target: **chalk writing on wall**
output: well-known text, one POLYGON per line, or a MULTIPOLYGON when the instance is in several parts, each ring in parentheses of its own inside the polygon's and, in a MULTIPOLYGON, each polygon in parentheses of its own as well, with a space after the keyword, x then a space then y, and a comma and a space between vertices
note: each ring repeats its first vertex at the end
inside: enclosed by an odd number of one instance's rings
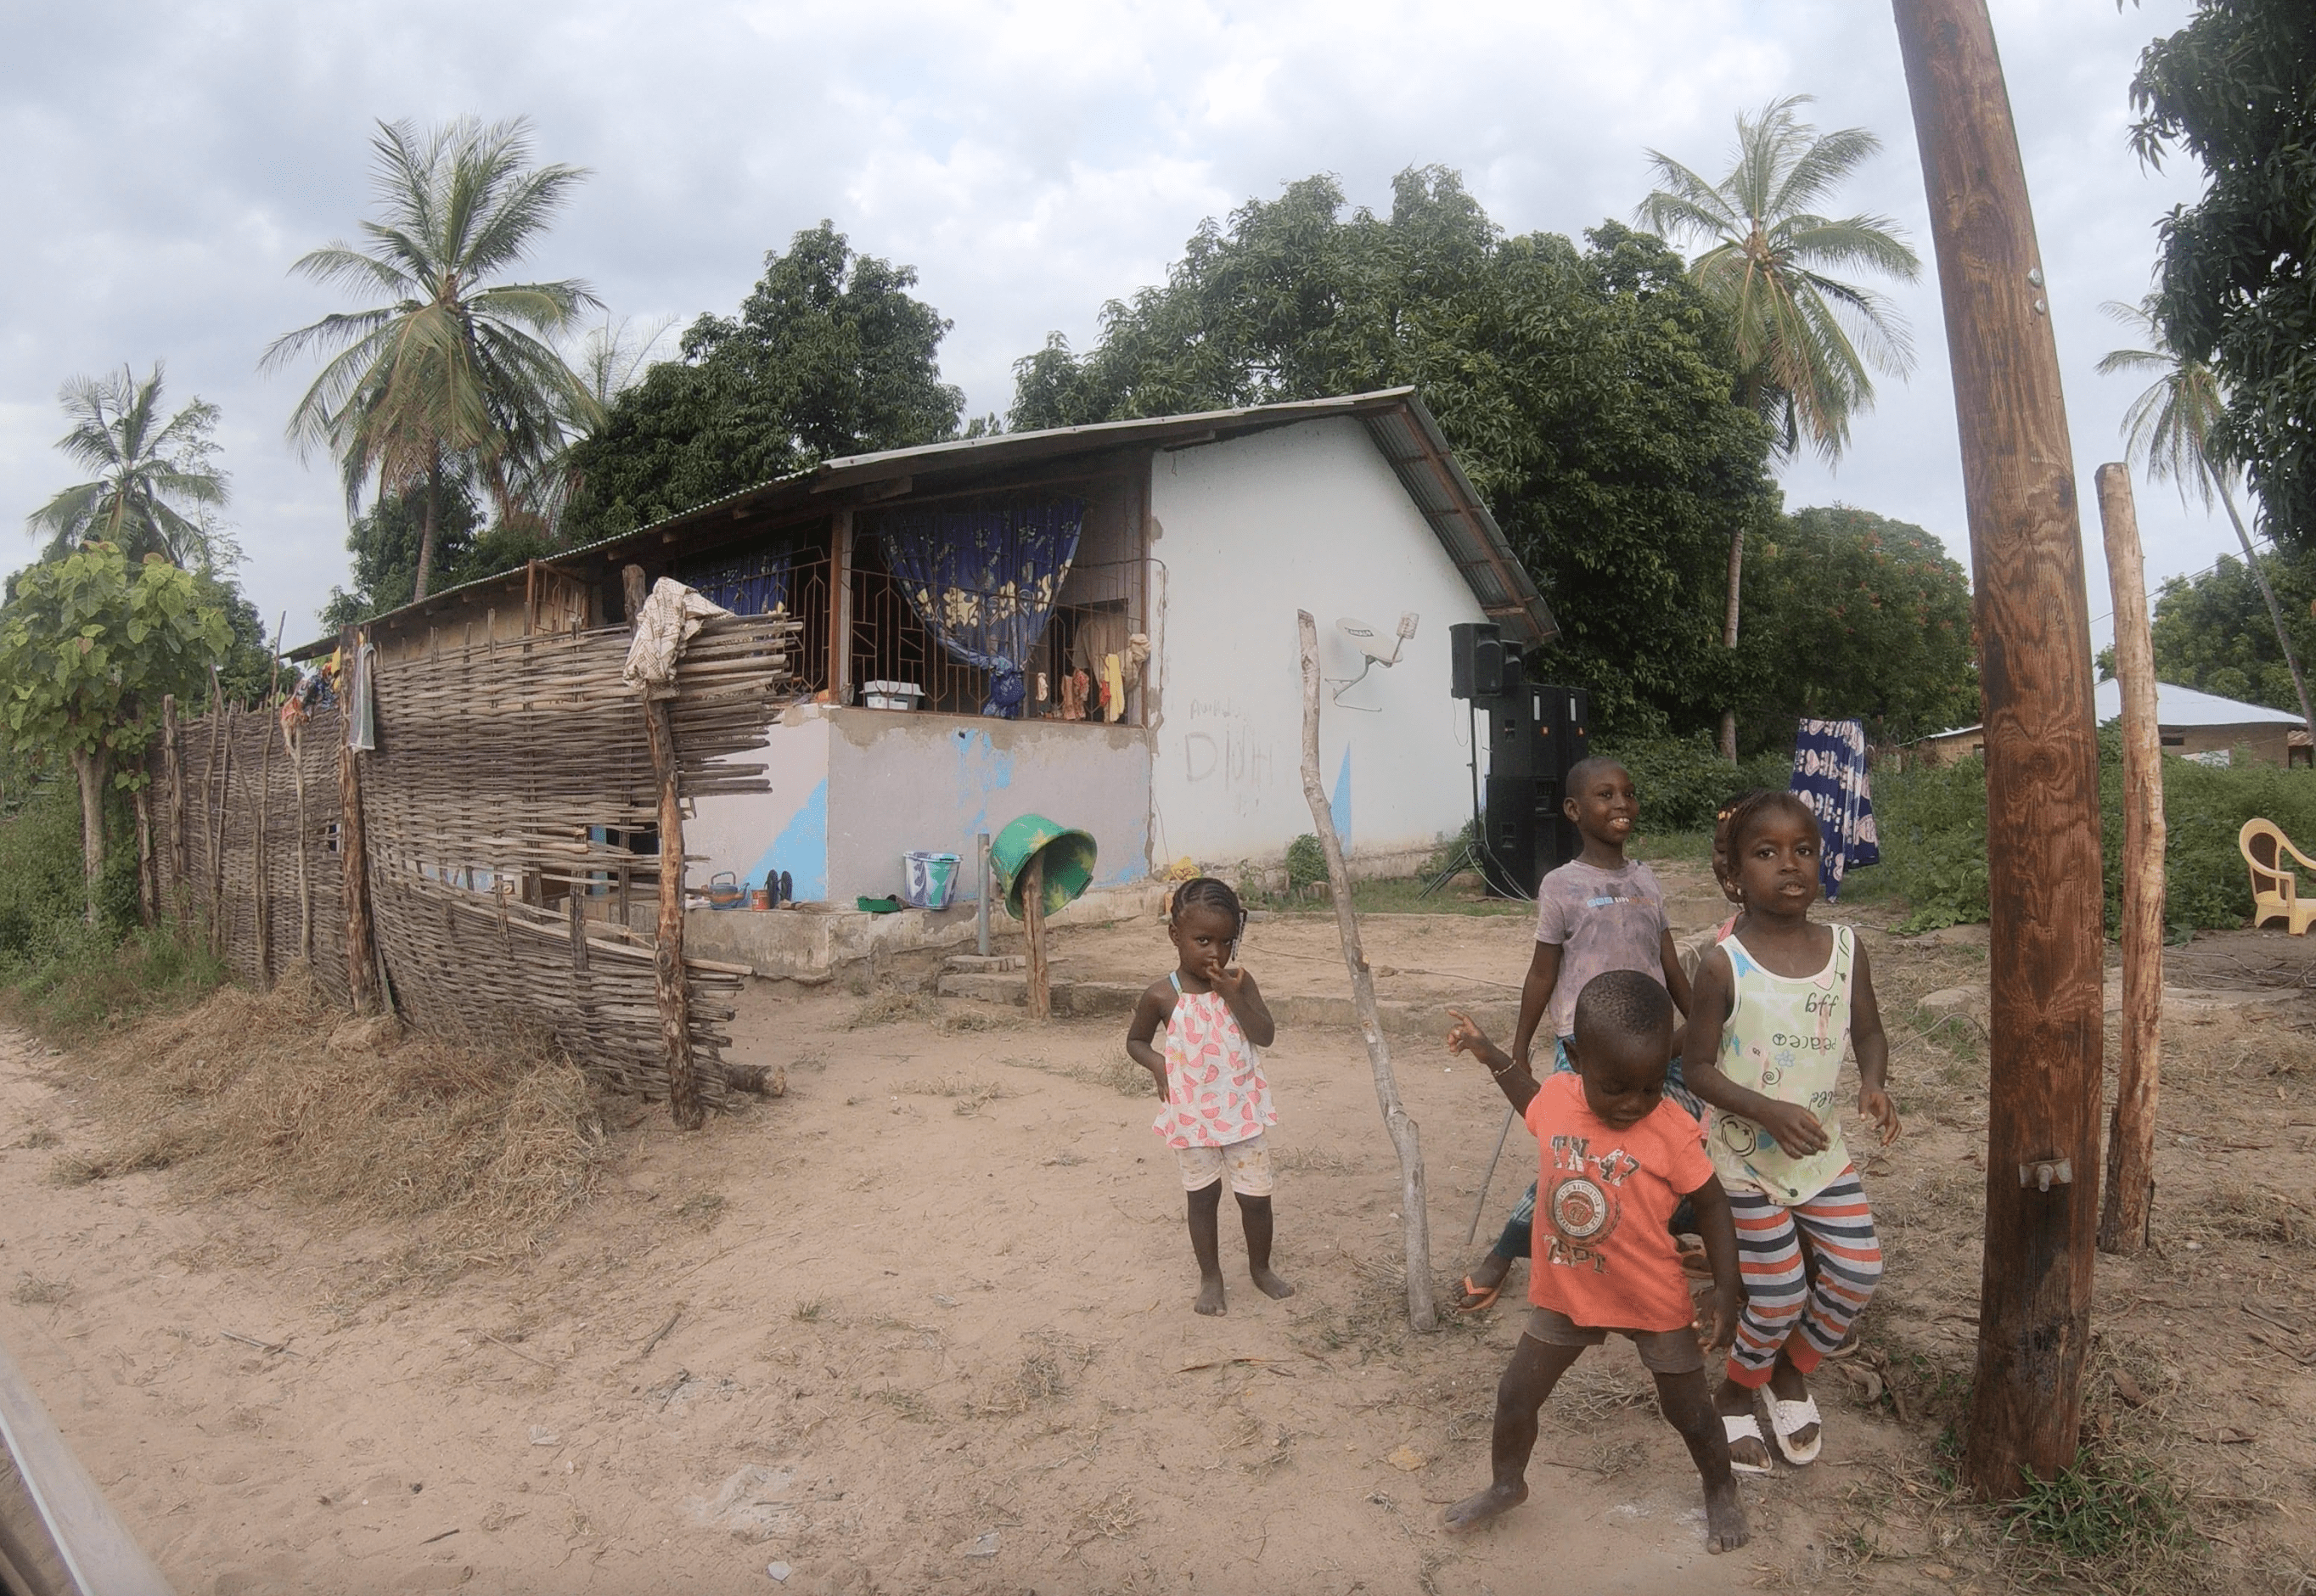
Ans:
POLYGON ((1260 811, 1265 792, 1280 780, 1285 768, 1276 740, 1261 736, 1252 720, 1229 699, 1192 700, 1182 741, 1185 780, 1191 784, 1219 783, 1235 814, 1248 816, 1260 811))

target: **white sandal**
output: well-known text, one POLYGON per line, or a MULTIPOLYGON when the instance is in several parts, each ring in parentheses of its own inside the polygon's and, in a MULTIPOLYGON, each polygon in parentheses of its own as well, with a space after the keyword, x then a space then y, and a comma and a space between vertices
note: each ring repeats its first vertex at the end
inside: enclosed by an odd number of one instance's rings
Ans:
MULTIPOLYGON (((1742 1415, 1722 1415, 1726 1442, 1733 1444, 1738 1440, 1750 1439, 1767 1447, 1758 1420, 1750 1412, 1742 1415)), ((1755 1464, 1740 1460, 1733 1453, 1729 1461, 1733 1473, 1766 1476, 1773 1472, 1768 1463, 1755 1464)))
POLYGON ((1801 1467, 1813 1462, 1819 1456, 1822 1441, 1822 1421, 1813 1395, 1798 1402, 1785 1401, 1770 1395, 1768 1403, 1771 1425, 1778 1450, 1789 1464, 1801 1467), (1820 1432, 1804 1445, 1796 1445, 1788 1439, 1800 1429, 1815 1424, 1820 1432))

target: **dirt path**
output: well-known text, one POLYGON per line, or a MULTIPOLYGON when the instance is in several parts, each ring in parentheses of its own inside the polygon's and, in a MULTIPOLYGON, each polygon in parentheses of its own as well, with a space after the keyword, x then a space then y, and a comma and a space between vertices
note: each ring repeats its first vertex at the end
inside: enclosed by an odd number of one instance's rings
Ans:
MULTIPOLYGON (((1 1333, 125 1519, 184 1592, 479 1590, 515 1592, 1720 1592, 1738 1587, 1994 1591, 1990 1547, 1937 1485, 1936 1444, 1969 1370, 1983 1065, 1914 1041, 1894 1066, 1913 1131, 1870 1175, 1892 1261, 1868 1348, 1908 1407, 1828 1378, 1826 1460, 1744 1486, 1759 1539, 1733 1558, 1706 1556, 1695 1479, 1628 1347, 1590 1353, 1550 1406, 1529 1505, 1466 1542, 1439 1533, 1438 1510, 1483 1481, 1492 1389, 1519 1327, 1509 1306, 1421 1339, 1403 1331, 1394 1171, 1355 1034, 1286 1033, 1268 1060, 1281 1110, 1278 1264, 1300 1294, 1275 1304, 1241 1285, 1224 1321, 1198 1319, 1177 1182, 1107 1021, 1031 1028, 1008 1014, 955 1003, 857 1030, 858 996, 777 1000, 756 992, 742 1021, 746 1053, 790 1068, 791 1093, 680 1139, 655 1115, 614 1128, 600 1191, 521 1263, 430 1285, 383 1274, 396 1235, 321 1232, 262 1202, 189 1208, 161 1172, 63 1186, 57 1172, 93 1138, 61 1057, 0 1035, 1 1333)), ((2163 1166, 2158 1258, 2101 1267, 2098 1422, 2133 1445, 2159 1445, 2206 1496, 2237 1504, 2208 1520, 2225 1547, 2306 1561, 2316 1382, 2294 1359, 2316 1333, 2288 1208, 2267 1231, 2258 1191, 2306 1195, 2312 1131, 2298 1052, 2229 1010, 2186 1029, 2163 1166), (2143 1402, 2116 1404, 2116 1369, 2143 1402), (2297 1520, 2242 1503, 2287 1500, 2297 1520), (2300 1330, 2242 1317, 2245 1302, 2300 1330)), ((1474 1249, 1461 1242, 1501 1111, 1480 1071, 1403 1046, 1401 1077, 1430 1156, 1437 1272, 1461 1273, 1534 1172, 1533 1145, 1516 1130, 1474 1249)), ((1922 992, 1983 976, 1982 952, 1919 948, 1884 960, 1893 1021, 1922 992)), ((1526 928, 1479 920, 1431 935, 1516 982, 1526 928)), ((1243 1251, 1226 1224, 1224 1262, 1238 1279, 1243 1251)), ((1128 965, 1124 942, 1073 954, 1128 965)))

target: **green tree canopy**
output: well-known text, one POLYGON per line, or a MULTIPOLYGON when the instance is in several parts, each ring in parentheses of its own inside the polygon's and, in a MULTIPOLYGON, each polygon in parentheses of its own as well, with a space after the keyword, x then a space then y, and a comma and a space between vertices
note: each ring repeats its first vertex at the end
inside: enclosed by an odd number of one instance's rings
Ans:
POLYGON ((202 601, 200 581, 156 552, 133 564, 119 546, 97 540, 23 573, 0 617, 0 743, 10 753, 41 762, 62 758, 76 771, 82 796, 87 918, 96 923, 103 855, 102 799, 107 785, 141 786, 145 779, 141 759, 158 725, 164 695, 192 697, 211 663, 224 657, 231 639, 223 610, 202 601))
POLYGON ((612 403, 604 425, 569 453, 575 485, 565 535, 578 542, 623 532, 830 458, 936 441, 957 436, 963 406, 961 390, 941 381, 936 356, 951 324, 908 291, 917 281, 913 269, 859 253, 826 221, 796 235, 787 253, 768 253, 765 273, 733 317, 702 315, 681 335, 680 360, 655 364, 612 403))
POLYGON ((1453 173, 1435 166, 1400 174, 1388 217, 1351 209, 1333 178, 1315 175, 1198 228, 1164 283, 1104 307, 1100 341, 1081 357, 1057 335, 1019 362, 1011 424, 1020 429, 1320 397, 1414 382, 1564 629, 1541 668, 1592 691, 1596 725, 1628 736, 1700 727, 1751 690, 1734 677, 1719 639, 1723 567, 1732 534, 1773 524, 1777 495, 1765 471, 1770 439, 1758 416, 1738 406, 1728 325, 1661 242, 1610 221, 1587 234, 1585 248, 1557 234, 1503 236, 1453 173))
MULTIPOLYGON (((352 589, 334 588, 320 617, 326 627, 335 629, 397 609, 414 601, 416 567, 424 531, 425 499, 423 494, 383 494, 352 525, 345 544, 352 556, 352 589)), ((530 533, 497 527, 485 533, 481 507, 462 478, 446 473, 437 503, 436 563, 438 590, 512 566, 543 551, 530 533), (502 565, 495 558, 512 555, 502 565)))
POLYGON ((2182 359, 2212 366, 2227 399, 2210 433, 2210 453, 2246 468, 2272 536, 2298 546, 2316 546, 2316 442, 2309 424, 2316 411, 2316 8, 2303 0, 2202 0, 2187 27, 2147 47, 2131 89, 2141 117, 2132 137, 2142 159, 2156 165, 2175 146, 2196 158, 2206 174, 2203 195, 2162 220, 2158 304, 2166 342, 2182 359))
MULTIPOLYGON (((2159 589, 2152 621, 2154 663, 2158 680, 2293 712, 2300 709, 2299 699, 2262 593, 2251 570, 2236 557, 2223 557, 2210 570, 2190 577, 2168 578, 2159 589)), ((2261 553, 2260 566, 2273 588, 2295 651, 2304 658, 2316 651, 2316 621, 2309 608, 2316 599, 2316 552, 2261 553)))
POLYGON ((197 397, 164 420, 164 366, 157 361, 146 379, 138 380, 128 367, 104 379, 76 378, 64 384, 58 397, 72 424, 57 446, 77 468, 92 473, 92 479, 66 488, 28 518, 29 531, 49 536, 40 557, 57 560, 93 538, 112 542, 135 560, 155 552, 180 566, 230 566, 235 552, 213 518, 229 496, 226 475, 215 465, 218 408, 197 397))
POLYGON ((1788 736, 1795 717, 1859 718, 1875 741, 1904 741, 1976 720, 1980 712, 1967 575, 1937 538, 1918 526, 1837 504, 1795 511, 1760 541, 1745 594, 1744 675, 1761 696, 1752 707, 1757 740, 1774 743, 1788 736))
POLYGON ((413 584, 417 597, 431 590, 443 477, 455 468, 487 487, 506 521, 516 520, 521 486, 537 483, 573 428, 590 425, 599 413, 586 388, 548 340, 576 328, 582 312, 598 302, 577 280, 512 283, 493 281, 522 262, 584 174, 566 165, 531 165, 529 124, 458 120, 423 137, 409 122, 382 123, 372 143, 379 218, 361 224, 366 248, 334 242, 298 259, 292 272, 381 302, 359 311, 332 315, 276 340, 263 358, 270 368, 316 351, 334 352, 292 414, 288 434, 303 448, 325 447, 340 460, 350 515, 374 478, 381 494, 424 491, 425 513, 413 584))

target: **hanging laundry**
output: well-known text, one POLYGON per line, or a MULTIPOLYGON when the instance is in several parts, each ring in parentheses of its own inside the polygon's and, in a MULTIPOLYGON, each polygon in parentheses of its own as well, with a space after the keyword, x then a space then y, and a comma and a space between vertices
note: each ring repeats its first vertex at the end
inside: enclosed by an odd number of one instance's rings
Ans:
POLYGON ((1820 868, 1822 894, 1828 902, 1835 901, 1847 870, 1879 863, 1878 840, 1872 811, 1866 736, 1862 722, 1855 719, 1802 719, 1797 729, 1791 790, 1803 798, 1819 818, 1822 837, 1820 868))

